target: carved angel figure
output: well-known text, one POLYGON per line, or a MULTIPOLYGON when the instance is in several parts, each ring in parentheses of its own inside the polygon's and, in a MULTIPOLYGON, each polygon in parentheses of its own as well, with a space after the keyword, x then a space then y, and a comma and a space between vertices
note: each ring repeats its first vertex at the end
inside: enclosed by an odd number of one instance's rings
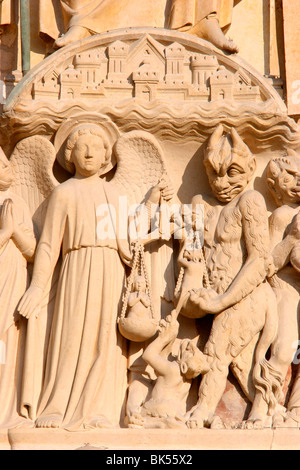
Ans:
POLYGON ((15 193, 12 189, 14 181, 13 166, 8 160, 0 147, 0 260, 1 264, 0 287, 0 335, 1 347, 5 350, 0 365, 0 398, 1 402, 0 415, 0 427, 7 427, 17 425, 21 420, 19 413, 19 403, 22 378, 23 360, 23 352, 26 329, 26 323, 17 313, 17 305, 26 289, 27 283, 27 263, 32 261, 35 253, 36 241, 33 230, 33 226, 29 210, 24 200, 15 193))
MULTIPOLYGON (((108 183, 99 177, 110 162, 111 148, 104 131, 97 125, 84 123, 74 128, 68 138, 65 153, 65 166, 75 173, 73 177, 56 187, 51 193, 41 237, 37 249, 31 284, 19 305, 19 312, 27 319, 38 313, 45 289, 62 250, 62 263, 58 284, 45 371, 45 378, 37 412, 36 427, 61 427, 76 430, 81 427, 88 428, 118 426, 120 422, 126 389, 127 361, 127 343, 117 331, 117 320, 125 278, 125 265, 132 261, 128 236, 128 218, 120 213, 120 198, 126 196, 126 189, 118 190, 130 175, 134 186, 134 177, 128 173, 128 154, 117 153, 118 165, 114 180, 108 183), (125 232, 122 224, 125 219, 126 223, 125 232)), ((148 195, 147 202, 157 204, 162 194, 168 194, 167 188, 157 184, 148 195)), ((129 134, 120 138, 121 142, 127 143, 134 155, 134 141, 140 145, 144 135, 129 134)), ((139 174, 139 183, 141 191, 141 174, 139 174)))
POLYGON ((218 403, 224 391, 229 366, 258 332, 262 333, 256 348, 253 379, 256 390, 256 397, 249 418, 249 423, 262 421, 259 405, 265 401, 269 407, 275 406, 280 385, 277 379, 277 375, 268 364, 265 355, 276 334, 277 328, 276 300, 270 285, 264 282, 270 263, 268 217, 264 199, 261 194, 248 188, 256 167, 255 158, 234 129, 231 129, 230 135, 223 135, 223 128, 221 124, 213 134, 209 142, 204 162, 212 191, 217 200, 206 201, 203 197, 204 211, 204 245, 211 288, 215 293, 210 290, 208 296, 203 288, 197 292, 192 292, 190 298, 200 313, 205 312, 215 315, 210 336, 204 350, 208 357, 210 370, 203 378, 200 385, 198 404, 189 419, 188 425, 192 428, 211 424, 218 403))

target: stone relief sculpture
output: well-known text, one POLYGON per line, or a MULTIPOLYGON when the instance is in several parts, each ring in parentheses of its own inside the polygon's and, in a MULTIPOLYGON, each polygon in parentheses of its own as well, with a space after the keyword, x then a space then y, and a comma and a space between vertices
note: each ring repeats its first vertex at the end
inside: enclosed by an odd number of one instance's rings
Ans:
POLYGON ((115 199, 109 188, 99 179, 99 175, 109 161, 110 150, 106 139, 99 130, 85 126, 74 131, 68 142, 65 156, 67 165, 75 165, 75 176, 55 189, 51 195, 44 227, 37 251, 31 285, 20 303, 19 310, 22 315, 28 318, 34 313, 41 300, 50 275, 53 271, 63 245, 63 261, 57 295, 46 367, 44 388, 41 397, 36 425, 40 427, 60 427, 65 422, 69 424, 87 418, 92 414, 87 424, 108 425, 110 420, 116 420, 121 409, 123 384, 125 380, 126 366, 122 354, 126 346, 117 336, 115 329, 116 312, 123 286, 124 270, 119 254, 127 261, 131 258, 124 241, 120 241, 119 236, 114 241, 97 238, 95 208, 108 201, 112 205, 115 199), (110 349, 110 361, 119 372, 118 383, 109 383, 109 376, 115 380, 109 373, 110 368, 101 353, 97 354, 97 344, 103 348, 103 339, 106 338, 106 355, 110 349), (103 378, 101 389, 101 401, 97 401, 95 395, 97 388, 93 378, 96 373, 103 378), (60 354, 60 342, 71 346, 72 354, 60 354), (107 401, 108 389, 110 394, 115 389, 116 395, 113 404, 107 401), (107 278, 104 270, 107 262, 114 276, 107 278), (99 408, 94 410, 95 400, 99 408), (91 410, 84 410, 89 405, 91 410), (72 272, 81 274, 73 276, 72 272), (96 329, 94 321, 99 325, 96 329), (80 408, 83 413, 78 415, 80 408))
MULTIPOLYGON (((236 1, 155 0, 141 8, 141 2, 108 0, 52 1, 50 10, 63 20, 59 28, 66 33, 58 38, 50 13, 41 29, 59 50, 33 69, 15 89, 3 107, 0 130, 9 160, 0 154, 0 251, 4 268, 0 340, 0 395, 3 404, 0 414, 0 425, 9 430, 10 442, 17 431, 9 428, 20 424, 34 436, 65 436, 64 431, 85 431, 88 435, 106 436, 107 428, 136 428, 144 437, 150 428, 163 428, 194 437, 190 429, 213 428, 261 429, 267 427, 299 427, 299 393, 300 369, 295 368, 299 342, 299 160, 299 131, 298 125, 287 116, 285 105, 271 83, 235 54, 237 46, 226 36, 236 1), (7 179, 2 190, 1 171, 7 179), (13 273, 13 263, 21 267, 13 273), (184 216, 176 218, 176 209, 184 216)), ((39 0, 41 19, 46 5, 50 2, 39 0)))
MULTIPOLYGON (((134 264, 129 240, 120 236, 120 229, 111 213, 109 225, 115 235, 113 239, 101 231, 94 216, 95 209, 108 202, 118 216, 120 196, 126 195, 127 185, 131 183, 135 201, 146 199, 148 232, 150 228, 150 204, 159 205, 163 199, 169 201, 173 193, 168 180, 160 177, 167 174, 161 150, 149 134, 138 131, 130 132, 119 138, 116 145, 117 171, 111 182, 104 182, 101 177, 111 166, 112 152, 111 145, 102 128, 95 124, 85 122, 72 129, 64 153, 65 165, 75 176, 61 184, 53 177, 51 160, 46 173, 50 180, 48 192, 50 198, 41 197, 39 201, 31 203, 34 221, 42 212, 43 228, 37 250, 31 284, 17 308, 23 317, 31 319, 38 314, 62 247, 63 260, 57 292, 43 387, 37 411, 36 427, 64 427, 68 429, 107 427, 121 423, 127 381, 126 342, 117 331, 117 317, 120 307, 125 278, 125 265, 137 268, 138 255, 134 264), (114 410, 110 409, 111 393, 106 393, 111 367, 105 369, 101 353, 104 337, 109 339, 111 354, 108 364, 117 363, 118 382, 113 385, 118 395, 113 402, 114 410), (136 153, 141 162, 130 177, 126 174, 127 169, 126 156, 136 153), (105 275, 98 272, 100 265, 103 270, 109 260, 110 270, 114 265, 114 287, 110 286, 105 275), (140 168, 145 169, 146 158, 155 170, 150 180, 141 180, 140 168), (104 287, 100 290, 96 317, 99 327, 95 331, 95 293, 89 305, 90 294, 96 288, 99 293, 99 280, 104 287), (60 341, 72 344, 73 357, 60 353, 60 341), (103 388, 96 384, 96 378, 103 374, 103 388), (109 312, 109 321, 102 319, 103 312, 109 312), (80 266, 80 278, 75 277, 76 266, 80 266), (90 315, 94 341, 88 327, 90 315), (146 195, 154 181, 161 181, 146 195), (89 353, 90 361, 80 361, 89 353), (83 366, 75 367, 74 360, 83 366)), ((132 398, 129 426, 162 427, 183 426, 186 420, 189 427, 208 425, 215 427, 223 426, 214 412, 223 390, 229 366, 259 331, 263 332, 256 347, 253 380, 256 391, 253 407, 247 423, 262 427, 267 414, 273 413, 280 396, 283 374, 273 357, 267 362, 265 355, 277 332, 277 312, 275 295, 265 279, 272 271, 266 209, 261 194, 247 188, 255 168, 255 159, 233 128, 229 136, 223 136, 223 127, 219 126, 210 139, 204 161, 211 187, 219 202, 208 203, 200 194, 192 199, 191 223, 193 238, 182 238, 178 263, 183 268, 175 294, 175 309, 167 319, 161 321, 159 337, 152 339, 158 324, 148 337, 130 337, 134 341, 148 341, 139 357, 152 368, 152 393, 147 383, 140 404, 132 398), (157 396, 173 394, 178 385, 171 386, 167 374, 163 376, 158 363, 173 368, 167 357, 178 332, 177 316, 181 313, 195 319, 210 313, 215 315, 212 330, 203 355, 192 342, 180 346, 178 373, 185 384, 180 403, 183 411, 192 378, 202 373, 198 403, 190 416, 164 406, 157 396), (196 206, 204 202, 204 246, 197 228, 196 206), (185 358, 190 349, 199 367, 183 379, 185 358), (226 240, 226 225, 230 219, 236 225, 237 241, 226 240), (235 263, 227 261, 231 254, 235 256, 235 263), (228 337, 228 326, 232 323, 230 330, 233 337, 228 337), (245 268, 243 275, 239 280, 239 273, 245 268), (251 324, 246 323, 251 312, 251 324), (245 252, 250 259, 247 265, 245 252), (228 343, 233 345, 228 353, 228 343), (188 302, 189 309, 182 308, 188 302)), ((133 292, 129 293, 127 300, 131 316, 149 316, 151 297, 147 292, 149 281, 142 250, 135 242, 136 254, 142 254, 141 271, 132 270, 133 292)), ((10 160, 20 163, 22 152, 17 147, 10 160)), ((278 259, 276 248, 273 253, 275 269, 280 269, 278 259)), ((279 160, 270 163, 268 172, 273 171, 279 160)), ((295 198, 295 188, 291 184, 287 191, 295 198)), ((274 188, 275 182, 269 177, 270 188, 274 188)), ((138 324, 133 321, 132 334, 138 324)), ((140 370, 140 383, 145 381, 140 370)), ((285 157, 282 164, 290 163, 285 157)))
POLYGON ((260 412, 261 403, 267 403, 269 410, 274 408, 277 402, 281 384, 276 372, 265 359, 265 355, 277 332, 277 312, 275 294, 265 281, 271 261, 269 244, 268 218, 264 200, 260 193, 247 189, 255 168, 255 159, 248 148, 232 128, 230 136, 223 136, 223 127, 219 126, 211 137, 205 157, 205 165, 210 185, 217 200, 210 204, 203 199, 205 214, 205 236, 204 243, 211 288, 209 295, 202 289, 191 294, 191 300, 200 311, 215 315, 210 336, 205 348, 210 368, 200 384, 198 404, 189 419, 189 426, 193 428, 212 424, 216 408, 224 390, 228 369, 231 364, 258 332, 262 332, 255 354, 255 367, 253 373, 253 379, 256 390, 256 395, 249 418, 249 423, 264 424, 260 412))
POLYGON ((2 360, 0 366, 0 395, 2 404, 0 414, 0 427, 15 426, 23 421, 17 411, 20 398, 20 390, 23 374, 23 354, 26 335, 26 322, 17 314, 17 306, 26 289, 27 283, 27 263, 32 263, 34 257, 36 242, 30 212, 25 202, 14 190, 14 172, 16 168, 7 159, 2 149, 0 149, 0 192, 1 201, 0 224, 0 246, 1 274, 0 278, 1 288, 0 303, 1 307, 0 322, 0 338, 2 360))
MULTIPOLYGON (((63 259, 58 287, 46 365, 44 385, 37 413, 36 426, 49 428, 64 427, 69 429, 107 427, 120 423, 126 387, 127 362, 126 357, 127 342, 117 331, 117 316, 122 296, 125 274, 124 265, 132 260, 126 229, 125 236, 121 234, 122 227, 119 211, 120 194, 116 184, 103 182, 99 176, 110 162, 111 149, 108 140, 98 126, 84 123, 73 130, 67 142, 65 153, 65 165, 75 172, 75 176, 55 188, 50 197, 44 226, 37 250, 31 284, 21 301, 18 310, 26 319, 37 313, 46 286, 57 262, 61 247, 63 259), (108 233, 101 229, 101 220, 97 223, 97 208, 108 211, 108 233), (111 370, 118 371, 117 377, 111 370), (109 275, 105 272, 109 265, 109 275)), ((155 187, 147 200, 157 204, 162 193, 167 190, 155 187)), ((120 164, 116 182, 121 180, 125 165, 120 164)))

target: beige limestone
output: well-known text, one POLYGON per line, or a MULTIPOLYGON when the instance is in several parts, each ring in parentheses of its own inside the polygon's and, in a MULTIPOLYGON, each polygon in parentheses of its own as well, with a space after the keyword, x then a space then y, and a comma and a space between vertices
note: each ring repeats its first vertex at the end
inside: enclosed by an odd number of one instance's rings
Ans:
MULTIPOLYGON (((284 103, 282 82, 293 72, 282 68, 282 15, 277 1, 253 2, 156 1, 146 8, 141 2, 105 0, 58 1, 56 12, 41 0, 35 7, 40 6, 40 30, 32 23, 32 69, 7 97, 1 118, 1 143, 14 171, 9 202, 4 200, 0 221, 0 232, 5 235, 19 209, 26 207, 31 246, 15 224, 0 255, 11 247, 27 260, 18 273, 28 280, 28 291, 25 284, 4 282, 5 289, 15 287, 12 295, 1 293, 0 302, 7 302, 10 319, 17 306, 18 331, 13 323, 0 339, 8 344, 9 362, 0 365, 0 396, 5 395, 1 412, 1 447, 17 449, 148 448, 167 449, 249 449, 298 448, 299 417, 299 384, 297 319, 299 255, 299 217, 298 212, 300 131, 290 114, 290 102, 284 103), (54 25, 53 14, 63 14, 66 22, 54 25), (204 208, 203 228, 199 223, 198 204, 204 208), (15 380, 4 380, 16 370, 15 380), (13 429, 15 418, 23 427, 13 429)), ((13 17, 8 18, 2 30, 2 77, 20 67, 20 49, 13 17)), ((6 77, 7 95, 19 79, 16 71, 13 77, 6 77)), ((287 52, 295 41, 287 32, 284 37, 287 52)), ((287 21, 292 10, 283 2, 283 18, 287 21)), ((9 3, 1 3, 3 13, 9 3)))
POLYGON ((264 430, 259 432, 255 431, 231 430, 191 430, 179 433, 178 430, 152 429, 142 431, 133 429, 117 430, 110 431, 102 430, 80 433, 64 433, 59 430, 25 430, 15 429, 8 432, 12 450, 83 450, 87 449, 96 450, 132 450, 132 445, 134 441, 136 451, 149 449, 162 450, 175 450, 179 449, 188 450, 289 450, 299 450, 299 430, 264 430))

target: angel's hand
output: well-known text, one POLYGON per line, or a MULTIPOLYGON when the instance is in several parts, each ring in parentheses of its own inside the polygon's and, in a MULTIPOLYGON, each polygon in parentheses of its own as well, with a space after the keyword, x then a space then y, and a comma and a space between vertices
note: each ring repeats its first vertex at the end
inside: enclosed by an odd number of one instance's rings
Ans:
POLYGON ((43 290, 39 287, 31 285, 22 298, 19 304, 17 309, 20 315, 28 319, 34 314, 37 318, 40 312, 41 304, 43 296, 43 290))
POLYGON ((6 199, 3 203, 0 213, 0 227, 6 234, 7 238, 11 238, 13 234, 14 230, 14 226, 13 207, 13 201, 10 199, 6 199))
POLYGON ((164 175, 160 180, 158 184, 152 189, 149 197, 148 200, 150 203, 158 205, 160 202, 163 197, 164 201, 169 202, 172 198, 174 194, 174 189, 172 185, 170 180, 164 175))

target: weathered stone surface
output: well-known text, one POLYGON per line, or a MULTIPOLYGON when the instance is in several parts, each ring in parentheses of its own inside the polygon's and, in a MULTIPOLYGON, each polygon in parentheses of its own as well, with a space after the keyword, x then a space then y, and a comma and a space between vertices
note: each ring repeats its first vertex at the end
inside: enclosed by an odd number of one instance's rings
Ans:
MULTIPOLYGON (((70 449, 90 450, 131 449, 297 449, 300 417, 299 321, 300 221, 300 133, 295 102, 298 46, 294 33, 296 21, 295 2, 284 2, 235 1, 155 0, 150 7, 134 0, 32 1, 30 9, 39 7, 39 20, 31 24, 31 38, 17 35, 20 25, 10 2, 1 2, 1 17, 0 222, 0 380, 0 447, 11 449, 70 449), (31 58, 31 70, 22 77, 24 57, 31 58)), ((21 25, 26 23, 29 11, 22 11, 21 25)))

